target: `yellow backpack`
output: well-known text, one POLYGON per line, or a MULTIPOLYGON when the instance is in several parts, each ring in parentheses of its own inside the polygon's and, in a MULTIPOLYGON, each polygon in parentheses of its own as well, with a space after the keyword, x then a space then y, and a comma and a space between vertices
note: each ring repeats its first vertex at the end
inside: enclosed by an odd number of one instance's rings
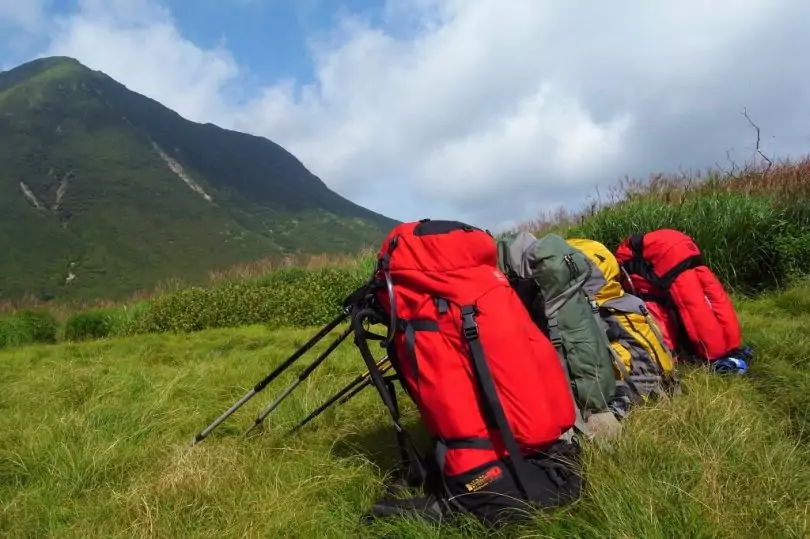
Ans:
POLYGON ((566 240, 574 248, 585 254, 592 265, 593 273, 585 287, 594 301, 605 326, 615 358, 614 369, 617 378, 634 386, 644 401, 648 401, 652 395, 677 386, 677 375, 672 353, 666 346, 660 330, 641 299, 625 291, 621 284, 621 269, 613 253, 600 242, 588 239, 575 238, 566 240))

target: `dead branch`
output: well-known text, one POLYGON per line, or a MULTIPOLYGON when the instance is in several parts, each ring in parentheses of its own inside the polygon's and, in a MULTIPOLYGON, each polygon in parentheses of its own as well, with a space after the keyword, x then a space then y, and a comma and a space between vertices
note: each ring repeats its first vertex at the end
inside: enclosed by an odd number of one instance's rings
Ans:
POLYGON ((765 171, 766 173, 770 169, 772 165, 772 161, 762 152, 760 148, 761 134, 760 129, 757 124, 752 121, 747 112, 747 108, 744 108, 742 114, 746 119, 751 126, 755 129, 756 133, 756 143, 755 147, 754 154, 757 154, 768 163, 768 165, 765 171))

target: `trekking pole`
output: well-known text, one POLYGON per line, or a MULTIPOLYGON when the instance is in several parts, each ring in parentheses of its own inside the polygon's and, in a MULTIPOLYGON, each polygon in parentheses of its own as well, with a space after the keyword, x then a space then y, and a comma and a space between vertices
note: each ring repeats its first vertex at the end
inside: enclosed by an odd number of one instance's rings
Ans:
POLYGON ((294 362, 310 349, 349 316, 350 309, 347 307, 334 319, 325 326, 315 335, 297 350, 281 364, 260 381, 219 417, 207 427, 198 433, 189 445, 193 446, 209 435, 214 429, 259 392, 263 390, 268 384, 290 366, 294 362))
MULTIPOLYGON (((361 384, 348 394, 343 397, 337 404, 340 405, 344 404, 347 402, 366 387, 372 384, 371 383, 370 374, 368 374, 365 379, 361 384)), ((385 374, 392 366, 390 362, 386 364, 378 366, 381 374, 385 374)))
POLYGON ((269 405, 258 414, 253 423, 243 432, 243 436, 246 435, 263 421, 273 410, 277 408, 284 399, 314 371, 350 334, 354 330, 350 326, 330 344, 328 348, 321 353, 310 365, 303 369, 296 379, 269 405))
MULTIPOLYGON (((370 374, 368 370, 357 377, 313 411, 297 425, 288 432, 288 434, 293 434, 323 412, 337 401, 337 405, 342 405, 370 384, 370 374)), ((390 369, 392 365, 386 356, 376 363, 381 372, 385 372, 390 369)))

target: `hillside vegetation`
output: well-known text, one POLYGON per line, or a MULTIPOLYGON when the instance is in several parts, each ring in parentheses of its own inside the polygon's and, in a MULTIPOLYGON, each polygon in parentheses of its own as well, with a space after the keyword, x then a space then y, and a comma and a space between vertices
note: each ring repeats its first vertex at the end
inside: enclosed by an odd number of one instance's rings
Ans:
POLYGON ((221 270, 236 263, 297 252, 352 253, 379 240, 395 221, 361 207, 336 194, 287 151, 267 139, 188 121, 173 111, 68 57, 41 58, 0 74, 0 241, 5 251, 0 260, 0 299, 18 298, 27 294, 42 299, 121 298, 175 276, 191 283, 203 283, 210 270, 221 270))
MULTIPOLYGON (((23 310, 0 319, 8 347, 0 353, 0 534, 5 536, 112 537, 480 537, 486 535, 474 522, 454 529, 396 520, 362 528, 357 519, 382 492, 382 481, 399 457, 389 419, 373 389, 327 412, 292 437, 286 434, 290 427, 364 369, 353 345, 346 343, 274 412, 255 435, 243 440, 238 435, 310 360, 305 357, 198 446, 188 449, 190 439, 336 314, 339 300, 370 274, 369 256, 336 267, 288 268, 249 278, 225 277, 212 286, 160 293, 135 303, 56 316, 45 310, 23 310)), ((559 511, 540 514, 528 528, 502 533, 504 537, 663 538, 798 538, 810 535, 810 333, 810 282, 807 278, 808 229, 807 161, 699 181, 661 179, 644 189, 630 186, 624 201, 554 223, 538 222, 528 228, 596 238, 612 248, 626 234, 670 225, 693 234, 713 269, 728 283, 741 318, 745 343, 756 349, 748 377, 724 378, 695 367, 683 367, 684 395, 631 413, 622 436, 615 444, 585 446, 588 488, 580 501, 559 511)), ((409 425, 418 424, 412 405, 399 392, 409 425)))
MULTIPOLYGON (((673 227, 693 235, 702 250, 706 262, 732 292, 744 296, 781 289, 810 273, 810 159, 763 167, 752 166, 733 174, 711 173, 703 177, 654 177, 650 182, 626 182, 617 196, 576 214, 559 214, 523 226, 537 234, 553 231, 569 237, 588 237, 604 242, 611 250, 628 234, 663 227, 673 227)), ((53 334, 48 339, 80 340, 107 336, 169 331, 178 332, 261 323, 277 327, 286 326, 303 327, 327 323, 335 314, 344 296, 368 279, 373 265, 373 251, 353 259, 337 258, 332 265, 322 257, 309 258, 309 266, 289 267, 242 265, 220 274, 207 286, 172 288, 122 304, 103 302, 97 307, 75 309, 45 304, 10 304, 6 312, 22 311, 30 319, 32 306, 38 321, 53 311, 53 334)), ((15 316, 0 317, 0 347, 5 326, 9 343, 32 342, 26 323, 11 323, 15 316)))

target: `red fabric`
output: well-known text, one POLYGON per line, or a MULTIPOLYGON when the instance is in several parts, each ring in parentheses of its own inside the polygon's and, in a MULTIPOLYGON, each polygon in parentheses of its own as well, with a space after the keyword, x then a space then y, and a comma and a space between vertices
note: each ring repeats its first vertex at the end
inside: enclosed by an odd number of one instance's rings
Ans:
MULTIPOLYGON (((525 453, 541 449, 574 425, 574 405, 560 361, 552 344, 535 325, 505 277, 498 269, 496 244, 486 232, 474 229, 420 236, 412 234, 418 222, 400 224, 390 232, 378 254, 378 259, 388 253, 391 239, 397 236, 397 243, 390 256, 390 275, 394 285, 396 314, 399 319, 438 321, 439 331, 415 331, 416 373, 413 367, 403 330, 397 332, 393 343, 398 361, 396 367, 415 402, 428 432, 446 439, 463 438, 490 438, 495 449, 448 449, 444 473, 454 475, 507 455, 500 436, 488 430, 479 403, 481 398, 468 346, 461 332, 461 306, 475 304, 479 311, 476 319, 485 356, 506 417, 518 444, 525 453), (435 297, 447 299, 449 310, 439 315, 435 297)), ((389 310, 388 290, 384 288, 378 292, 378 299, 388 314, 389 310)))
MULTIPOLYGON (((741 345, 741 331, 734 306, 719 280, 707 266, 703 265, 682 272, 670 285, 669 292, 684 332, 688 338, 693 352, 704 359, 713 361, 724 356, 741 345)), ((693 239, 680 231, 669 229, 660 229, 645 234, 643 238, 643 258, 651 264, 653 273, 660 279, 671 269, 689 258, 701 254, 693 239)), ((666 292, 643 275, 630 272, 630 281, 637 294, 644 297, 649 309, 660 323, 667 345, 674 349, 678 344, 679 327, 673 313, 669 313, 666 304, 666 292)), ((615 253, 618 261, 623 264, 633 260, 633 252, 628 237, 620 245, 615 253)))
POLYGON ((664 339, 664 344, 671 350, 676 350, 678 331, 678 325, 677 317, 669 309, 659 302, 651 301, 645 301, 649 312, 658 326, 664 339))

